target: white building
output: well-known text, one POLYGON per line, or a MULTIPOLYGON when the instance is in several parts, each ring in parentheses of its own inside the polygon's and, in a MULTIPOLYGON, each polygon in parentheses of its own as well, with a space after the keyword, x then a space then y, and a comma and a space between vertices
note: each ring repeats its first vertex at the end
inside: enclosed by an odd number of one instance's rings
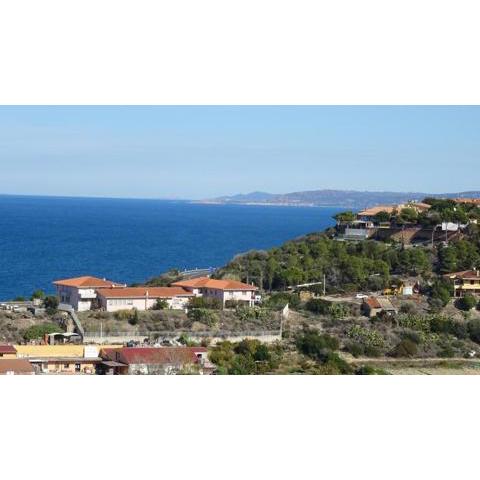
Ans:
POLYGON ((53 282, 55 286, 60 303, 64 303, 72 306, 77 311, 84 311, 91 310, 93 305, 97 298, 97 288, 124 289, 126 285, 90 276, 84 276, 82 277, 60 280, 53 282))
POLYGON ((191 292, 197 296, 202 296, 219 299, 225 307, 225 302, 230 300, 238 302, 243 302, 250 306, 254 305, 256 298, 257 287, 242 282, 231 280, 217 280, 206 277, 200 277, 198 278, 175 282, 171 286, 181 287, 191 292))
POLYGON ((196 295, 188 290, 178 287, 154 287, 144 286, 142 287, 114 288, 102 288, 97 290, 98 299, 101 308, 106 311, 113 312, 120 310, 136 309, 140 311, 148 310, 155 306, 157 300, 165 300, 169 309, 183 309, 187 307, 189 300, 196 295))

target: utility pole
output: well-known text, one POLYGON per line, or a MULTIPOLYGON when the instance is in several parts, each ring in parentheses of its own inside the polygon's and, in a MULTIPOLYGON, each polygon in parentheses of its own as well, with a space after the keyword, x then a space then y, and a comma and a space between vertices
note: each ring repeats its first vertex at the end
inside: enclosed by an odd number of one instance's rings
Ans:
POLYGON ((326 276, 324 273, 323 278, 323 296, 326 296, 326 276))

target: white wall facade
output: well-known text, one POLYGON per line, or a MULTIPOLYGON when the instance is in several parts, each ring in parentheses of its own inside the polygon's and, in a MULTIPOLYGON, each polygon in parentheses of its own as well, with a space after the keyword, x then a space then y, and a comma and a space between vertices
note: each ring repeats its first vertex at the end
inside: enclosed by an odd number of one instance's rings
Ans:
MULTIPOLYGON (((115 312, 121 310, 127 310, 136 309, 140 311, 148 310, 153 308, 157 301, 157 297, 139 298, 119 298, 115 299, 102 297, 99 297, 101 308, 108 312, 115 312)), ((169 309, 184 309, 188 304, 190 297, 174 297, 170 298, 161 298, 166 301, 169 309)))
POLYGON ((57 293, 60 303, 64 303, 70 305, 77 311, 87 311, 91 309, 92 305, 92 301, 97 298, 96 291, 91 288, 81 288, 69 286, 61 285, 56 286, 57 293))

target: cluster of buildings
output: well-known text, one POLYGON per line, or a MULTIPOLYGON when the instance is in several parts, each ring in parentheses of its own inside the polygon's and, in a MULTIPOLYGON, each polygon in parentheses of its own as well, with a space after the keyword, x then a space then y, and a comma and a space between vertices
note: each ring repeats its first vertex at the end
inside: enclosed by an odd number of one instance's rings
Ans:
POLYGON ((81 277, 54 281, 59 301, 63 304, 70 305, 75 311, 86 311, 94 309, 100 309, 110 312, 121 310, 136 309, 141 311, 152 309, 159 300, 165 301, 169 309, 185 309, 191 298, 196 297, 216 298, 224 305, 229 301, 239 302, 251 306, 260 299, 257 292, 258 287, 234 280, 218 280, 207 277, 200 277, 176 282, 167 287, 154 287, 150 286, 128 287, 124 284, 90 276, 81 277))
POLYGON ((0 375, 19 375, 52 374, 73 375, 77 374, 90 375, 96 374, 112 375, 168 374, 187 373, 210 374, 214 371, 213 365, 209 362, 206 348, 181 346, 173 347, 136 347, 114 346, 100 347, 92 345, 0 345, 0 375))

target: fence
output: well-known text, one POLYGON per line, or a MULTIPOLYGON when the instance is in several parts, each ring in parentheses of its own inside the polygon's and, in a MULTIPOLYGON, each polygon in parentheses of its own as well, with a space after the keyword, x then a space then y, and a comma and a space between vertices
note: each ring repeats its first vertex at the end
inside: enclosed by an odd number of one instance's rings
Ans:
POLYGON ((159 338, 168 339, 178 338, 179 336, 184 335, 193 340, 200 340, 205 338, 209 338, 212 344, 227 340, 234 342, 240 341, 247 338, 256 339, 265 343, 270 343, 281 340, 282 334, 280 329, 273 331, 244 331, 240 332, 226 331, 203 331, 199 332, 185 331, 142 331, 120 332, 103 332, 95 331, 85 332, 84 341, 86 343, 106 344, 111 343, 116 344, 131 341, 137 341, 142 342, 147 338, 151 340, 159 338))

